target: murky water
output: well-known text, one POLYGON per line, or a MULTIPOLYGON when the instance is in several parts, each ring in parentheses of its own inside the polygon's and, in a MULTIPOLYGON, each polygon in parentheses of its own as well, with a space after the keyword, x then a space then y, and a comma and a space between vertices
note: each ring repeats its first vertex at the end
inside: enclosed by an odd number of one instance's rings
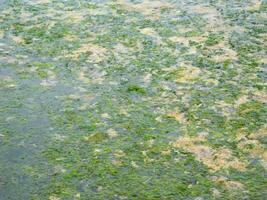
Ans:
POLYGON ((265 1, 180 0, 176 1, 100 1, 22 0, 0 1, 0 185, 0 200, 47 199, 51 200, 68 199, 254 199, 264 199, 266 195, 266 135, 267 131, 266 46, 267 5, 265 1))

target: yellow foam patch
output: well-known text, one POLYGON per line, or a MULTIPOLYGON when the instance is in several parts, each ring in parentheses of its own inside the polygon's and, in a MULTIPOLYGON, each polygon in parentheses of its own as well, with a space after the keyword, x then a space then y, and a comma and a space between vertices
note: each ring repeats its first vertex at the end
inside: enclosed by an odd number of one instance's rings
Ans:
POLYGON ((176 148, 185 150, 195 155, 197 160, 201 162, 211 169, 211 171, 218 171, 222 169, 234 168, 240 171, 244 171, 246 166, 246 165, 233 156, 231 150, 226 148, 214 149, 206 145, 200 144, 201 142, 205 142, 206 140, 205 136, 202 136, 194 137, 185 136, 180 138, 175 142, 174 141, 173 146, 176 148))
POLYGON ((151 19, 159 19, 160 17, 160 9, 165 8, 170 8, 172 7, 170 3, 162 1, 154 1, 144 0, 143 2, 135 4, 127 2, 123 0, 117 0, 117 3, 123 7, 125 9, 129 11, 134 11, 139 12, 145 15, 151 19))
POLYGON ((87 53, 88 55, 88 59, 89 61, 98 62, 102 62, 100 61, 104 60, 107 50, 104 48, 100 46, 94 44, 88 43, 90 44, 84 44, 78 49, 74 51, 70 54, 66 55, 66 57, 69 57, 75 60, 79 60, 78 59, 82 54, 87 53))
POLYGON ((212 181, 216 182, 215 183, 215 184, 222 185, 228 189, 229 190, 244 190, 244 185, 241 183, 237 181, 228 180, 226 177, 221 176, 219 177, 212 177, 212 181))
POLYGON ((189 67, 183 67, 179 68, 176 81, 182 83, 187 83, 196 81, 199 78, 201 71, 199 68, 191 66, 187 66, 189 67))

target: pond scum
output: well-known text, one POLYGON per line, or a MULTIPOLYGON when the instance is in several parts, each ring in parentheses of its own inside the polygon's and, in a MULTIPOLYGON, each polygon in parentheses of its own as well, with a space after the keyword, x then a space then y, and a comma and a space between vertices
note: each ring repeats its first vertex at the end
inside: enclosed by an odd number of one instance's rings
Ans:
POLYGON ((267 126, 267 1, 253 0, 165 0, 91 0, 0 0, 0 200, 7 200, 127 200, 210 200, 214 199, 245 200, 264 200, 267 196, 267 154, 266 150, 267 126))

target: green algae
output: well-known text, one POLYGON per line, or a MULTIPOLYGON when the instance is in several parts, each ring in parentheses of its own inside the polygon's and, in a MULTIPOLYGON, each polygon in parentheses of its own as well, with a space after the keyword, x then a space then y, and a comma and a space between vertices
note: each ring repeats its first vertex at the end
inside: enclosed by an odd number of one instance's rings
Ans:
POLYGON ((143 199, 265 199, 266 195, 266 91, 266 1, 260 1, 156 1, 69 1, 53 0, 23 1, 4 1, 0 11, 0 134, 0 199, 143 199))

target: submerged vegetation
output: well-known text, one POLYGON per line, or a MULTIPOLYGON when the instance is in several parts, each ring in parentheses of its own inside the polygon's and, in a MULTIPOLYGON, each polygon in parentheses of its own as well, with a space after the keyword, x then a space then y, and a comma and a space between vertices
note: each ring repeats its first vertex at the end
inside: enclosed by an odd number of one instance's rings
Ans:
POLYGON ((267 62, 266 58, 267 38, 267 2, 258 0, 232 1, 208 0, 109 0, 76 1, 54 0, 0 0, 0 190, 0 200, 21 200, 110 199, 119 200, 190 199, 194 200, 225 199, 246 199, 261 200, 266 199, 267 193, 266 189, 267 183, 266 175, 267 161, 266 145, 267 129, 267 62))

